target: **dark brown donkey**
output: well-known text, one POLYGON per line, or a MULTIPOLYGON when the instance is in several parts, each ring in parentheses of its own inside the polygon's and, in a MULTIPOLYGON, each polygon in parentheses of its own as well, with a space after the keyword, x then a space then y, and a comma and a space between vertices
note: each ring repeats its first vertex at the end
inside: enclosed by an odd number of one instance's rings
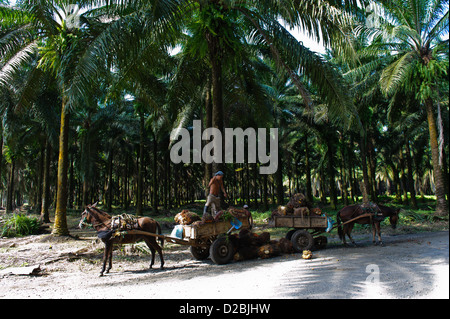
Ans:
MULTIPOLYGON (((81 219, 79 224, 79 228, 83 228, 90 224, 97 231, 99 238, 101 238, 105 245, 103 260, 103 266, 99 276, 103 276, 108 258, 109 260, 109 264, 106 272, 107 274, 112 267, 112 260, 113 244, 121 244, 134 243, 143 239, 152 253, 150 268, 153 266, 155 259, 155 248, 160 256, 161 266, 159 267, 163 268, 164 262, 161 246, 164 246, 164 239, 160 238, 161 247, 158 245, 155 237, 147 235, 141 234, 136 235, 132 234, 127 234, 114 237, 111 227, 111 216, 95 207, 95 203, 94 205, 88 205, 81 215, 81 219)), ((151 218, 147 217, 139 217, 138 222, 139 230, 157 234, 161 234, 161 228, 158 222, 151 218)))
POLYGON ((381 239, 381 230, 380 225, 381 221, 388 217, 389 217, 392 228, 395 229, 398 221, 398 214, 400 209, 395 210, 389 207, 381 205, 377 205, 381 214, 372 214, 372 216, 367 216, 359 218, 357 217, 367 214, 364 210, 360 205, 352 205, 342 208, 337 214, 338 233, 339 237, 343 242, 343 244, 347 246, 345 235, 347 235, 353 244, 357 245, 351 236, 351 232, 355 223, 362 224, 371 224, 373 233, 373 242, 376 246, 378 244, 375 239, 376 231, 378 234, 378 238, 380 246, 384 246, 384 245, 381 239), (341 222, 344 223, 353 219, 355 220, 341 226, 341 222))

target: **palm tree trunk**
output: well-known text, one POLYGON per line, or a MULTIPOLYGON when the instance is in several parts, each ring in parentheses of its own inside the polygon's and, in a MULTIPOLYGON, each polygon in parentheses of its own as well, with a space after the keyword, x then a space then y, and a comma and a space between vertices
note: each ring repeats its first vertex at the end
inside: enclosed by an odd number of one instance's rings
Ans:
POLYGON ((13 197, 14 191, 14 184, 15 164, 15 160, 13 157, 11 158, 10 171, 8 183, 7 197, 6 212, 8 213, 12 213, 13 211, 13 203, 14 195, 13 197))
POLYGON ((350 189, 351 202, 355 204, 358 200, 357 191, 357 184, 355 176, 354 152, 353 148, 354 146, 354 139, 353 135, 350 135, 350 144, 348 150, 349 175, 350 189))
POLYGON ((144 171, 143 167, 144 155, 144 116, 143 112, 140 112, 140 142, 139 155, 138 178, 137 182, 136 211, 136 216, 141 216, 142 214, 142 205, 143 197, 142 199, 143 191, 143 177, 144 171))
POLYGON ((153 137, 153 170, 152 174, 153 174, 152 178, 153 186, 153 201, 152 199, 153 205, 153 214, 158 214, 159 196, 158 192, 159 192, 158 186, 157 171, 157 138, 156 134, 152 131, 153 137))
POLYGON ((284 196, 283 177, 282 173, 283 171, 283 165, 282 152, 280 144, 278 144, 278 168, 275 174, 276 191, 277 197, 277 205, 284 205, 284 196))
POLYGON ((407 191, 407 180, 405 170, 405 160, 403 155, 403 151, 404 150, 400 149, 399 154, 400 165, 401 175, 401 182, 403 193, 404 198, 405 198, 403 202, 407 205, 409 205, 409 201, 407 191))
POLYGON ((258 173, 257 164, 254 164, 253 167, 253 182, 254 180, 253 187, 253 196, 255 207, 256 208, 258 208, 258 173))
POLYGON ((46 144, 42 143, 41 147, 39 163, 39 166, 37 178, 37 185, 36 200, 34 201, 34 205, 36 209, 36 212, 40 212, 42 205, 43 182, 44 171, 45 159, 45 145, 46 144))
POLYGON ((340 136, 341 142, 341 164, 342 184, 342 195, 345 207, 349 205, 348 196, 348 181, 346 163, 346 157, 345 155, 346 151, 345 142, 343 136, 343 135, 340 136))
POLYGON ((327 204, 326 194, 325 183, 324 164, 321 164, 319 170, 319 181, 320 185, 319 194, 320 200, 323 204, 327 204))
POLYGON ((401 184, 398 170, 395 165, 392 161, 389 161, 389 166, 391 167, 393 175, 395 192, 396 196, 396 200, 401 204, 403 204, 402 198, 401 195, 401 184))
POLYGON ((124 185, 123 200, 123 204, 122 204, 125 210, 128 210, 129 206, 129 180, 128 176, 129 164, 129 156, 127 152, 125 156, 125 158, 124 177, 124 185))
POLYGON ((49 216, 50 196, 50 173, 51 151, 51 144, 47 139, 45 149, 45 157, 43 183, 43 187, 42 202, 40 218, 45 224, 50 222, 49 216))
POLYGON ((171 172, 171 162, 168 156, 167 159, 167 181, 166 179, 167 187, 168 205, 168 209, 171 209, 173 205, 173 198, 172 194, 173 194, 172 190, 172 186, 171 177, 172 179, 171 172))
POLYGON ((85 178, 82 184, 82 206, 84 207, 90 204, 90 190, 91 188, 89 183, 87 179, 85 178))
POLYGON ((60 132, 59 141, 59 155, 58 162, 57 185, 57 195, 54 227, 52 233, 60 236, 69 235, 67 224, 66 212, 67 204, 67 184, 68 178, 67 174, 68 168, 68 145, 69 123, 69 115, 65 108, 66 98, 63 99, 61 114, 60 132))
POLYGON ((73 209, 74 199, 74 189, 75 185, 74 170, 74 155, 72 154, 70 161, 69 176, 70 176, 69 180, 69 184, 68 189, 69 187, 68 200, 68 207, 69 209, 73 209))
MULTIPOLYGON (((166 151, 166 156, 162 157, 165 159, 163 163, 164 167, 164 170, 162 175, 163 185, 163 204, 164 210, 170 209, 168 207, 168 197, 170 190, 169 185, 169 181, 170 177, 168 173, 168 170, 170 159, 166 151)), ((167 143, 166 146, 168 150, 168 148, 167 143)))
POLYGON ((268 201, 268 187, 267 174, 264 174, 263 177, 263 195, 264 209, 266 212, 269 208, 268 201))
POLYGON ((412 208, 417 209, 417 205, 415 189, 415 185, 412 172, 412 165, 411 152, 408 139, 405 138, 406 154, 406 162, 407 170, 408 186, 410 194, 411 200, 411 204, 412 208))
MULTIPOLYGON (((212 85, 211 80, 211 76, 208 76, 207 81, 205 99, 205 118, 206 122, 205 124, 205 128, 209 128, 212 127, 212 108, 213 110, 212 104, 211 87, 212 85)), ((204 167, 204 180, 205 196, 207 197, 209 193, 209 189, 208 185, 211 177, 212 175, 212 164, 208 163, 205 162, 204 167)), ((202 147, 207 144, 203 140, 204 145, 202 145, 202 147)))
POLYGON ((449 179, 448 181, 449 175, 448 169, 447 156, 445 150, 445 148, 443 148, 442 151, 442 155, 443 163, 442 167, 443 169, 443 173, 445 185, 445 192, 447 196, 447 200, 448 199, 449 193, 449 179))
MULTIPOLYGON (((218 129, 222 134, 222 138, 224 137, 223 107, 222 76, 222 57, 219 39, 211 33, 207 33, 207 40, 209 53, 209 57, 211 65, 211 74, 212 96, 212 126, 218 129)), ((213 162, 213 171, 223 170, 223 165, 222 160, 224 152, 223 151, 224 145, 223 139, 221 144, 222 156, 219 163, 213 162)), ((214 150, 217 151, 220 145, 214 138, 214 150)))
POLYGON ((435 185, 435 192, 437 201, 436 204, 436 215, 443 216, 449 214, 448 205, 445 196, 445 183, 442 169, 439 163, 439 149, 438 145, 436 123, 434 118, 433 109, 433 103, 430 97, 425 100, 426 111, 427 113, 427 119, 429 128, 430 144, 432 156, 432 160, 433 170, 435 185))
POLYGON ((249 163, 247 162, 243 165, 245 165, 245 177, 246 175, 245 184, 245 202, 246 204, 250 204, 250 184, 249 167, 249 163))
POLYGON ((108 175, 107 194, 106 192, 107 198, 107 212, 110 213, 112 212, 112 208, 113 194, 112 190, 113 186, 113 179, 112 181, 113 175, 113 153, 111 149, 110 148, 108 159, 108 175))
POLYGON ((363 203, 366 204, 369 202, 368 190, 370 189, 369 186, 369 180, 367 164, 366 155, 366 144, 365 140, 366 134, 365 128, 364 131, 361 135, 360 143, 361 157, 361 166, 363 174, 363 182, 361 185, 362 189, 361 190, 363 199, 363 203))
POLYGON ((378 202, 377 195, 376 173, 376 165, 375 152, 373 138, 372 136, 371 138, 367 144, 366 143, 366 148, 368 156, 368 169, 370 193, 370 197, 373 203, 374 202, 378 202))
POLYGON ((337 197, 335 181, 334 166, 334 153, 332 136, 329 136, 327 140, 327 145, 328 149, 327 153, 328 161, 327 169, 328 173, 330 193, 330 204, 332 208, 332 209, 336 210, 337 206, 337 197))

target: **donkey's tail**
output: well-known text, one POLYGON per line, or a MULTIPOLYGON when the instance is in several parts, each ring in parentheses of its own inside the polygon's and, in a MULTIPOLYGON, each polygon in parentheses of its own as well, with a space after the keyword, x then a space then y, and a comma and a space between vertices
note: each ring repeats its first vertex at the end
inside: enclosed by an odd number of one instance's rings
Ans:
MULTIPOLYGON (((159 236, 162 233, 160 224, 157 221, 157 226, 159 236)), ((162 247, 164 247, 164 239, 165 238, 161 237, 159 239, 161 246, 162 247)))
POLYGON ((341 224, 340 211, 339 211, 336 216, 337 223, 338 227, 338 235, 341 240, 343 240, 343 235, 344 237, 343 230, 341 224))

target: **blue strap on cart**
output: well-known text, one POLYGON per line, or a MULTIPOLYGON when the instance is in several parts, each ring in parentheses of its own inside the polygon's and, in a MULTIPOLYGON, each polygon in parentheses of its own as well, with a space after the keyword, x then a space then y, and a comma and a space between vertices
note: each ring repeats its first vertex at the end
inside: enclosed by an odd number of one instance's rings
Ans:
POLYGON ((332 229, 334 223, 333 219, 332 219, 329 217, 327 217, 328 227, 327 225, 326 232, 330 232, 332 229))
POLYGON ((233 218, 230 223, 231 223, 231 224, 235 229, 239 229, 242 225, 242 222, 236 218, 234 216, 233 218))

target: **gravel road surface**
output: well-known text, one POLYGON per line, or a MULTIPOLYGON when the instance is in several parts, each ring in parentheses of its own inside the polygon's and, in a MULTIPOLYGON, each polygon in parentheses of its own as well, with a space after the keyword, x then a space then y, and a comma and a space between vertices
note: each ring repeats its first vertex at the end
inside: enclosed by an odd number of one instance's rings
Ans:
MULTIPOLYGON (((166 267, 162 270, 156 269, 148 270, 149 257, 144 255, 125 254, 116 258, 111 273, 99 278, 101 256, 97 246, 95 254, 88 255, 86 251, 95 248, 92 240, 70 241, 53 242, 43 235, 17 239, 0 239, 0 298, 186 298, 190 299, 203 298, 284 298, 438 298, 449 298, 449 231, 435 232, 383 236, 385 247, 373 246, 368 235, 362 235, 356 240, 361 244, 357 247, 345 248, 334 239, 325 250, 313 252, 313 260, 303 260, 300 254, 286 255, 270 259, 239 262, 218 266, 208 260, 202 262, 192 259, 188 249, 182 246, 170 247, 165 250, 166 267), (13 266, 21 263, 25 266, 40 265, 38 275, 13 275, 13 266)), ((159 266, 158 256, 155 266, 159 266)))

